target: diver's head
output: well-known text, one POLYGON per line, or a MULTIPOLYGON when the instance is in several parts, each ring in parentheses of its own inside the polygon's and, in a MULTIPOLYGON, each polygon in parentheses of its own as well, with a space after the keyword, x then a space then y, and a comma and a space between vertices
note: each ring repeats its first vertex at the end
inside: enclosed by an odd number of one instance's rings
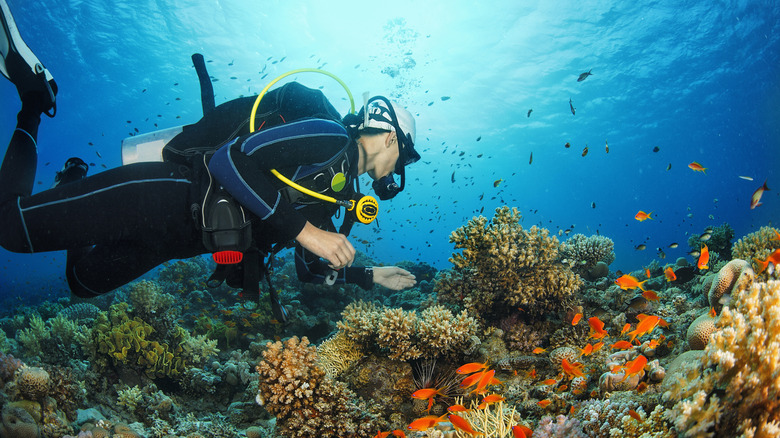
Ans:
POLYGON ((382 160, 378 160, 377 164, 369 174, 375 182, 371 185, 378 197, 382 200, 391 199, 405 188, 405 166, 420 160, 420 155, 414 150, 416 131, 415 119, 410 112, 397 103, 393 102, 382 96, 376 96, 368 100, 355 119, 357 131, 360 137, 376 136, 382 134, 386 146, 394 146, 390 150, 386 151, 382 160), (400 176, 400 185, 396 184, 393 175, 394 173, 400 176))

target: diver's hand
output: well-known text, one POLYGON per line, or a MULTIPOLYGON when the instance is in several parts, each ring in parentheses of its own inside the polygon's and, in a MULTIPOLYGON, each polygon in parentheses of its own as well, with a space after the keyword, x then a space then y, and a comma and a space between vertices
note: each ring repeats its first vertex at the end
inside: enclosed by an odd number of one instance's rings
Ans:
POLYGON ((387 267, 373 267, 373 279, 375 284, 378 284, 392 290, 399 290, 414 286, 416 282, 415 276, 409 272, 401 268, 393 266, 389 266, 387 267))
POLYGON ((343 234, 335 233, 322 230, 307 222, 303 229, 296 238, 299 244, 316 255, 327 260, 331 268, 336 270, 344 268, 352 265, 356 252, 353 246, 343 234))

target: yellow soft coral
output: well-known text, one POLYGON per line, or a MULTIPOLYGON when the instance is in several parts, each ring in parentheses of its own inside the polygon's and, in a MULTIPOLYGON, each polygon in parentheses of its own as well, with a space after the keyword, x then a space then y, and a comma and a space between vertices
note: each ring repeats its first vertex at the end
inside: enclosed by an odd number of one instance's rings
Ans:
POLYGON ((451 234, 450 241, 463 253, 454 253, 450 259, 454 267, 452 271, 445 271, 435 286, 441 300, 463 304, 474 316, 495 310, 497 306, 522 306, 526 312, 537 314, 552 308, 560 307, 562 301, 581 286, 581 279, 567 266, 558 262, 560 244, 555 236, 550 236, 548 230, 534 226, 526 230, 519 224, 521 216, 517 209, 506 207, 496 209, 495 217, 490 222, 483 216, 473 218, 467 225, 459 228, 451 234))
POLYGON ((689 380, 686 385, 673 387, 667 395, 673 400, 679 400, 670 412, 669 417, 674 419, 676 426, 688 436, 737 436, 771 436, 771 432, 780 418, 780 321, 780 281, 770 281, 766 283, 756 283, 738 292, 730 306, 724 307, 717 325, 717 330, 711 337, 702 357, 698 375, 689 380))
MULTIPOLYGON (((747 260, 757 271, 759 266, 755 263, 755 259, 765 260, 773 251, 780 248, 780 231, 776 228, 765 226, 754 232, 746 235, 737 241, 732 248, 732 257, 747 260)), ((767 273, 763 273, 757 277, 761 280, 768 280, 767 273)))

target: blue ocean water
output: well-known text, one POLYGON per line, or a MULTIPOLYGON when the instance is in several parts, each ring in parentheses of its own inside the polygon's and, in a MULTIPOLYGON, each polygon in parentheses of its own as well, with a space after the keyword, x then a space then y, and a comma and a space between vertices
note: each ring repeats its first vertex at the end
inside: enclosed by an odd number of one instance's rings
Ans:
MULTIPOLYGON (((378 226, 356 227, 352 239, 358 249, 389 265, 402 260, 424 261, 444 270, 453 249, 448 234, 478 213, 491 217, 496 206, 515 206, 524 213, 524 227, 538 224, 552 231, 604 235, 614 240, 617 257, 611 269, 634 270, 651 263, 662 247, 668 262, 688 253, 687 235, 728 222, 739 237, 773 222, 780 211, 778 167, 780 146, 780 6, 771 1, 618 2, 614 1, 395 2, 381 6, 360 2, 142 0, 138 1, 79 0, 38 2, 7 0, 25 40, 54 75, 59 86, 57 117, 42 122, 39 138, 38 188, 50 187, 56 170, 72 155, 93 163, 90 174, 121 165, 119 142, 127 136, 198 121, 201 114, 199 87, 189 55, 202 52, 213 77, 217 103, 258 92, 277 75, 301 67, 320 67, 343 78, 359 102, 361 93, 385 94, 407 106, 417 117, 417 146, 424 158, 407 170, 407 189, 394 200, 382 203, 378 226), (760 207, 749 210, 750 196, 766 180, 769 188, 760 207), (654 220, 635 221, 638 210, 653 211, 654 220), (707 168, 706 175, 687 168, 694 160, 707 168), (589 70, 593 75, 578 83, 578 75, 589 70)), ((25 255, 0 250, 0 290, 6 298, 33 295, 65 296, 64 253, 25 255)), ((0 137, 10 138, 20 104, 12 85, 0 80, 0 137)), ((341 112, 349 110, 344 90, 329 77, 308 73, 289 78, 322 89, 341 112)))

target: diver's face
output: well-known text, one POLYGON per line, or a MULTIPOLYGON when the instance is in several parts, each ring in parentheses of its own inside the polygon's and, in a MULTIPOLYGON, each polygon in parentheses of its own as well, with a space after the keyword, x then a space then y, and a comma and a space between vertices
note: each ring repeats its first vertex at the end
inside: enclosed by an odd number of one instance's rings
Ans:
POLYGON ((399 152, 397 142, 396 134, 392 132, 387 134, 386 138, 383 141, 383 145, 378 154, 374 165, 372 169, 368 170, 368 174, 374 181, 390 174, 394 170, 399 157, 399 152))

